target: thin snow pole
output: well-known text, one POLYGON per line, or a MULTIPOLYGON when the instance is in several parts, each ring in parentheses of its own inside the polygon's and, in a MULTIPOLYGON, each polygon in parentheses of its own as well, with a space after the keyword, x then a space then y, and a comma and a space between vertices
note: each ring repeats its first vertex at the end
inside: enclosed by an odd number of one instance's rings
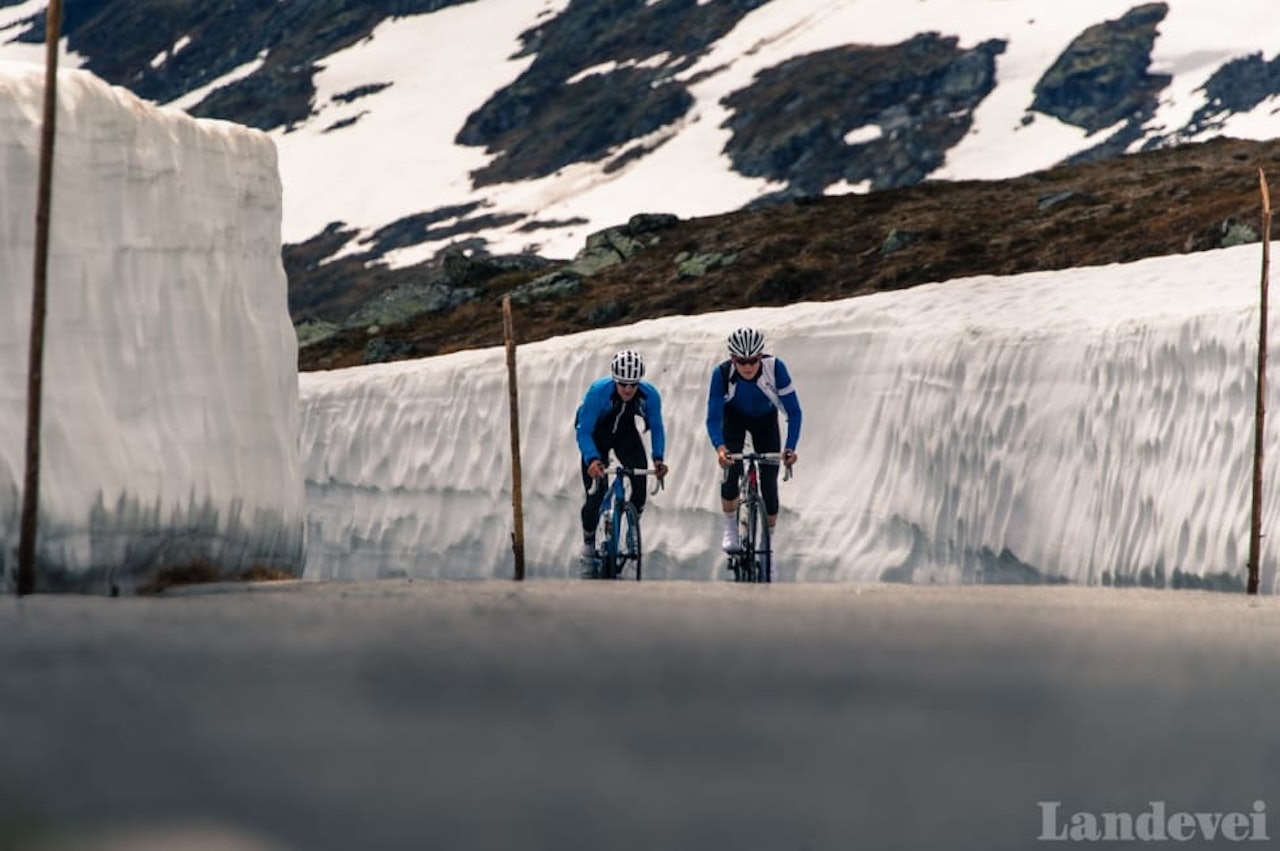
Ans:
POLYGON ((18 557, 17 594, 21 596, 34 592, 40 462, 40 436, 43 369, 44 330, 47 307, 47 279, 54 140, 55 136, 58 50, 62 17, 62 0, 49 0, 46 16, 46 52, 42 126, 39 155, 32 307, 28 374, 25 471, 18 557))
POLYGON ((520 443, 519 432, 518 396, 515 343, 510 297, 505 296, 502 303, 507 366, 508 372, 509 406, 512 464, 512 497, 514 528, 512 539, 515 564, 514 580, 523 581, 525 573, 520 443))
POLYGON ((1260 294, 1260 322, 1257 370, 1255 416, 1255 443, 1253 463, 1252 501, 1247 593, 1254 596, 1258 593, 1259 579, 1263 477, 1263 450, 1266 388, 1265 373, 1267 346, 1267 329, 1269 274, 1269 247, 1272 215, 1268 187, 1264 171, 1260 167, 1258 171, 1262 201, 1262 260, 1260 294))

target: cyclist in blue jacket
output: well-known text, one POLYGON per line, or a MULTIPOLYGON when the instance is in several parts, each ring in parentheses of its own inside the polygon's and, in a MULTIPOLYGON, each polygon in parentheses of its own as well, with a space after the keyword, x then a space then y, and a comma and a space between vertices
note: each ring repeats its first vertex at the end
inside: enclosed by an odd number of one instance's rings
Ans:
MULTIPOLYGON (((648 468, 647 456, 636 422, 637 416, 650 434, 656 475, 661 480, 669 470, 663 461, 665 450, 665 432, 660 394, 652 384, 643 380, 645 365, 640 354, 632 350, 621 350, 613 356, 609 375, 594 381, 586 392, 575 417, 576 438, 580 454, 581 477, 586 495, 580 514, 583 534, 582 557, 591 558, 595 549, 595 533, 599 511, 605 495, 604 486, 591 493, 592 481, 606 476, 610 450, 615 454, 620 464, 632 468, 648 468)), ((630 499, 638 513, 643 511, 647 494, 643 478, 632 476, 630 480, 631 492, 630 499)))
MULTIPOLYGON (((765 341, 763 332, 744 326, 731 333, 727 341, 730 359, 719 364, 712 373, 707 404, 706 428, 720 467, 731 470, 720 489, 724 519, 723 550, 732 553, 741 549, 737 517, 742 462, 734 462, 727 456, 743 451, 746 435, 751 434, 753 450, 758 453, 782 451, 784 464, 789 467, 797 461, 796 448, 801 432, 802 412, 791 376, 782 360, 764 353, 765 341), (787 423, 785 445, 780 432, 778 409, 785 412, 787 423)), ((774 530, 779 509, 778 466, 762 464, 760 484, 770 530, 774 530)))

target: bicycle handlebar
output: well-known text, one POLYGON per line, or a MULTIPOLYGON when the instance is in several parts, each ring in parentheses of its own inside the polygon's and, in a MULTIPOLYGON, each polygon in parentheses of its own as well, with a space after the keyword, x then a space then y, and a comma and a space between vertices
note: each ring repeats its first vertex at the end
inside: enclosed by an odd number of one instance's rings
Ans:
MULTIPOLYGON (((658 471, 653 468, 630 468, 620 465, 616 465, 605 469, 605 475, 594 479, 588 493, 592 495, 598 492, 601 485, 610 475, 619 476, 623 475, 636 476, 656 475, 658 471)), ((657 478, 654 490, 650 493, 655 494, 666 487, 664 478, 657 478)))
POLYGON ((735 461, 744 460, 755 460, 763 463, 780 464, 784 454, 780 452, 752 453, 747 453, 743 452, 735 453, 726 453, 730 459, 735 461))
MULTIPOLYGON (((782 463, 784 453, 780 452, 750 453, 741 452, 735 453, 731 452, 726 455, 731 460, 736 462, 741 461, 763 463, 763 464, 778 465, 782 463)), ((787 481, 791 478, 793 471, 793 466, 784 466, 783 480, 787 481)), ((725 468, 721 477, 727 481, 729 470, 725 468)))

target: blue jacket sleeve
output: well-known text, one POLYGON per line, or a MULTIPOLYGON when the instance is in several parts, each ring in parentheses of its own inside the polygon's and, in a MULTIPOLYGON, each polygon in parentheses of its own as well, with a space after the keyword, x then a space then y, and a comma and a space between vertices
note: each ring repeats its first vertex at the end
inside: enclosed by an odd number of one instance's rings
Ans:
POLYGON ((802 421, 802 410, 788 370, 782 361, 776 359, 776 383, 779 390, 779 399, 785 412, 787 421, 787 431, 784 448, 795 451, 800 436, 802 421))
POLYGON ((576 440, 583 462, 589 464, 592 459, 604 460, 594 442, 593 435, 595 425, 607 406, 611 385, 601 393, 601 381, 596 381, 588 389, 578 409, 576 417, 576 440))
POLYGON ((713 370, 708 393, 706 423, 707 432, 713 448, 717 448, 724 443, 723 432, 724 398, 726 391, 726 386, 719 367, 713 370))
POLYGON ((660 393, 654 386, 646 382, 645 386, 648 403, 646 422, 650 431, 650 436, 652 447, 652 453, 655 460, 665 459, 665 430, 660 393))

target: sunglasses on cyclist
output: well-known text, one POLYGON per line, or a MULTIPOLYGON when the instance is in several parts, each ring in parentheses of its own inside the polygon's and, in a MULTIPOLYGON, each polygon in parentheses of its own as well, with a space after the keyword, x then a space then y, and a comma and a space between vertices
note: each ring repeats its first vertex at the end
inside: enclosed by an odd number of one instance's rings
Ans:
POLYGON ((732 359, 735 364, 746 366, 753 366, 760 362, 760 357, 749 357, 745 358, 733 357, 732 359))
POLYGON ((615 381, 616 385, 620 388, 634 388, 638 386, 638 382, 631 382, 615 381))

